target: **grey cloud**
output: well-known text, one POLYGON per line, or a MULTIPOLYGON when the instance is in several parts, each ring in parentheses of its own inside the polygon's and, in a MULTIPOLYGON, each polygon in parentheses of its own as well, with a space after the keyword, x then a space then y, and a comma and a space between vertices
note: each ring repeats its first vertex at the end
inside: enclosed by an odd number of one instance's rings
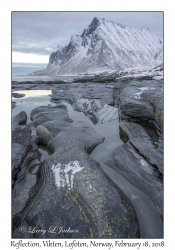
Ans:
POLYGON ((49 48, 41 48, 37 46, 33 46, 31 47, 14 45, 13 44, 12 49, 14 52, 29 53, 37 54, 42 55, 50 55, 53 51, 53 49, 49 48))

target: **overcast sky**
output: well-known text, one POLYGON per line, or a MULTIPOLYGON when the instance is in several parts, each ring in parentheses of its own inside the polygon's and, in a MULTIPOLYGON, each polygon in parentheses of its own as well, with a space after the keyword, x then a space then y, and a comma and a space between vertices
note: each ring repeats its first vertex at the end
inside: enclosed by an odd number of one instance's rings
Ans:
POLYGON ((81 35, 84 29, 87 28, 90 23, 94 17, 102 17, 109 21, 113 21, 128 26, 132 28, 139 28, 148 27, 150 31, 156 35, 160 38, 164 37, 163 36, 163 12, 12 12, 12 61, 18 63, 16 62, 27 63, 48 63, 49 59, 49 55, 56 50, 57 45, 66 46, 69 42, 72 35, 81 35))

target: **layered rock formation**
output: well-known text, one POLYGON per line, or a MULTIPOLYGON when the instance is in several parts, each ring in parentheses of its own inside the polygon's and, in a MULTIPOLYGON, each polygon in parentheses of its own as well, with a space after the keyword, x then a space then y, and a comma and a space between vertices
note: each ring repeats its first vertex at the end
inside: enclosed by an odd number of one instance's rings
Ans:
POLYGON ((13 209, 15 210, 13 220, 13 237, 21 238, 32 237, 28 231, 23 234, 20 230, 21 226, 40 228, 61 227, 65 229, 71 228, 74 232, 70 233, 62 232, 59 234, 50 233, 49 230, 43 235, 39 232, 32 236, 38 238, 67 238, 71 237, 76 238, 132 238, 139 237, 139 231, 137 218, 133 207, 128 199, 121 190, 108 179, 99 166, 99 164, 90 158, 89 154, 95 146, 103 142, 104 138, 96 133, 92 128, 86 127, 76 128, 71 126, 67 111, 65 106, 62 105, 54 107, 40 107, 33 110, 31 116, 33 126, 40 125, 44 126, 55 136, 48 141, 47 146, 52 155, 43 162, 38 171, 36 176, 36 180, 29 180, 26 176, 25 183, 30 191, 29 195, 26 194, 28 191, 15 181, 15 189, 13 209), (20 192, 20 197, 23 197, 23 204, 16 211, 16 202, 21 203, 15 195, 20 192))

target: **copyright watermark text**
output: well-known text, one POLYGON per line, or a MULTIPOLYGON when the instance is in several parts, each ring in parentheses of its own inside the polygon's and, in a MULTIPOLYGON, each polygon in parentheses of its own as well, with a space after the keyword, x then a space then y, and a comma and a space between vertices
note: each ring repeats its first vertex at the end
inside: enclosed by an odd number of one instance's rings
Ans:
POLYGON ((29 227, 21 226, 19 229, 20 232, 26 234, 24 233, 35 234, 40 234, 44 235, 46 232, 52 234, 70 233, 78 233, 78 230, 74 230, 69 227, 68 229, 63 228, 65 227, 50 226, 49 229, 41 229, 37 227, 31 226, 29 227))

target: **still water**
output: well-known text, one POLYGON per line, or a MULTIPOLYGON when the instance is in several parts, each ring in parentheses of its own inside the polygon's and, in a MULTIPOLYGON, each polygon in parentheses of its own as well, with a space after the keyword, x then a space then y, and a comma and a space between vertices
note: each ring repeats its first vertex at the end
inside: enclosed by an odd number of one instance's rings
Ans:
POLYGON ((12 97, 12 101, 14 101, 15 102, 17 107, 13 109, 12 110, 12 117, 13 117, 22 111, 25 111, 27 115, 27 122, 28 124, 31 120, 30 119, 30 114, 33 109, 40 106, 47 105, 49 104, 50 97, 48 95, 52 94, 51 91, 52 90, 23 90, 21 91, 14 91, 13 93, 25 94, 25 96, 21 98, 16 98, 12 97))

